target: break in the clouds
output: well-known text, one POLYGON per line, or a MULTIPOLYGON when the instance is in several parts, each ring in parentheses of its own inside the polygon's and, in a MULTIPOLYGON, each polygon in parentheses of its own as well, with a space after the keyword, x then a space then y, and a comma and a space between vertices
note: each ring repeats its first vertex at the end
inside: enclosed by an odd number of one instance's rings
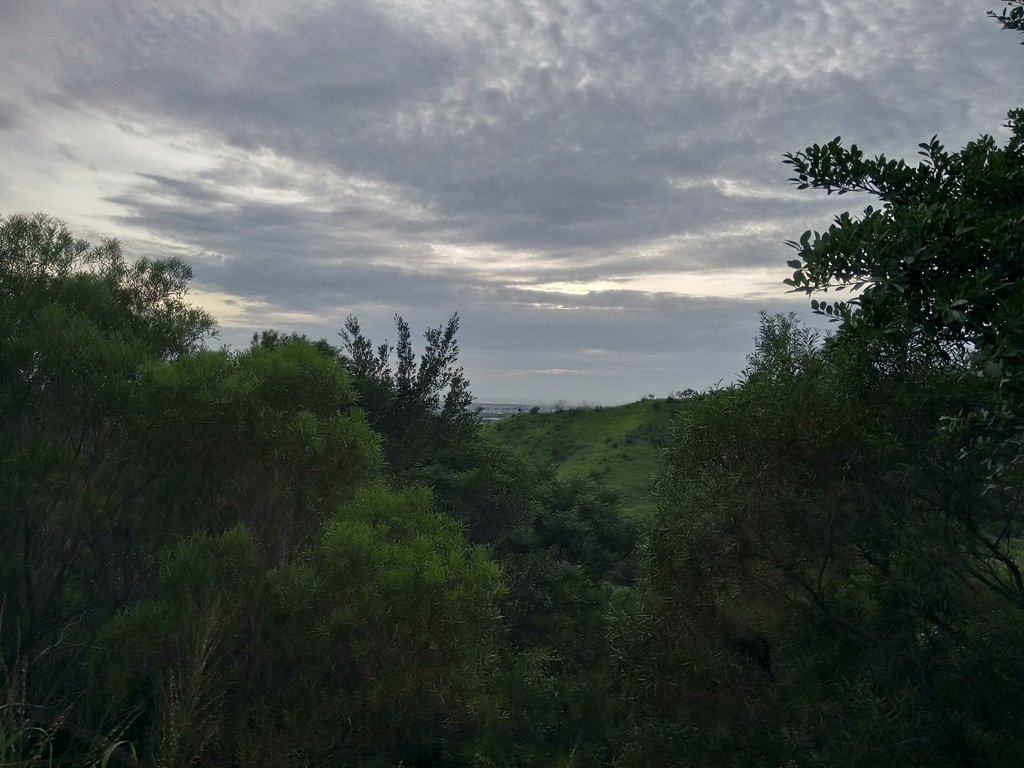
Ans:
POLYGON ((242 344, 254 329, 270 326, 331 338, 351 311, 374 339, 394 334, 389 318, 398 311, 416 326, 437 325, 459 310, 464 366, 482 399, 621 401, 732 380, 742 368, 761 310, 800 309, 805 299, 784 293, 786 240, 828 224, 837 202, 789 187, 781 154, 841 135, 871 151, 910 157, 935 132, 956 147, 983 133, 999 133, 1006 111, 1019 104, 1023 53, 1016 38, 984 17, 996 0, 783 0, 755 5, 741 0, 406 0, 133 2, 0 0, 0 213, 44 211, 66 219, 81 233, 119 236, 131 254, 182 255, 196 268, 195 297, 219 316, 224 340, 242 344))

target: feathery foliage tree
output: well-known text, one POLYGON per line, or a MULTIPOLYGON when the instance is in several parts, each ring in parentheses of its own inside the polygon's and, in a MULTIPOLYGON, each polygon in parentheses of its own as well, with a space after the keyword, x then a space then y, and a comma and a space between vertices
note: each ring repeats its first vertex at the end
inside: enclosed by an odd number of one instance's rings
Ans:
POLYGON ((459 316, 455 313, 443 327, 429 328, 424 332, 425 346, 418 362, 414 351, 409 324, 399 316, 395 316, 397 339, 393 347, 385 341, 376 347, 363 333, 356 317, 349 316, 340 335, 343 341, 341 354, 373 427, 383 436, 386 459, 395 477, 416 481, 417 469, 447 461, 473 440, 479 424, 468 382, 457 363, 459 351, 456 335, 459 327, 459 316))
POLYGON ((2 712, 25 711, 30 734, 48 734, 65 757, 105 749, 100 730, 117 730, 117 724, 102 716, 87 727, 75 721, 83 686, 80 661, 98 622, 136 595, 145 578, 139 571, 154 553, 154 521, 143 512, 160 474, 141 460, 150 445, 137 405, 143 366, 155 361, 165 364, 194 352, 213 329, 212 317, 188 305, 184 298, 191 270, 177 259, 126 261, 116 240, 93 245, 73 236, 61 222, 42 215, 0 218, 0 499, 0 665, 7 702, 2 712))

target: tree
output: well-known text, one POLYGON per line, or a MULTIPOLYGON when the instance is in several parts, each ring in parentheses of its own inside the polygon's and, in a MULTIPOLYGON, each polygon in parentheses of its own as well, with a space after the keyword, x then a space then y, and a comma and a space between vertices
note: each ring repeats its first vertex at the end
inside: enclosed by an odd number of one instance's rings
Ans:
POLYGON ((1001 13, 989 12, 989 16, 995 19, 1002 24, 1004 28, 1012 30, 1024 32, 1024 2, 1021 0, 1009 0, 1001 13))
POLYGON ((587 765, 607 765, 623 714, 607 634, 608 607, 615 591, 632 580, 637 525, 624 514, 616 496, 589 478, 557 479, 551 470, 520 467, 512 479, 525 487, 528 507, 516 526, 505 530, 491 545, 505 573, 509 591, 502 610, 507 630, 506 666, 497 692, 505 701, 508 714, 498 733, 506 765, 545 766, 572 759, 587 765))
POLYGON ((870 328, 897 338, 927 344, 975 347, 991 364, 1019 367, 1018 354, 1024 347, 1024 286, 1019 252, 1024 245, 1024 110, 1010 112, 1011 139, 1001 148, 991 136, 983 136, 957 153, 948 153, 936 138, 920 146, 926 159, 915 168, 883 156, 868 160, 856 145, 844 149, 839 139, 786 157, 797 173, 793 180, 802 188, 808 186, 842 194, 854 191, 871 193, 883 202, 882 208, 867 207, 858 219, 844 212, 825 233, 805 233, 794 246, 800 256, 789 284, 808 293, 848 289, 862 292, 846 304, 812 303, 815 310, 843 319, 848 326, 870 328))
MULTIPOLYGON (((159 553, 173 542, 195 533, 216 537, 241 526, 273 567, 301 555, 337 508, 379 477, 380 448, 359 408, 348 375, 333 356, 304 341, 235 354, 199 348, 213 329, 213 319, 184 301, 191 270, 178 260, 125 262, 115 241, 91 246, 45 215, 0 220, 0 499, 0 668, 5 675, 2 694, 21 698, 4 712, 30 711, 35 727, 58 731, 62 759, 102 743, 102 733, 131 719, 96 695, 85 663, 98 631, 115 614, 150 597, 159 576, 159 553)), ((199 612, 197 627, 220 625, 223 616, 199 612)))
POLYGON ((394 348, 385 341, 376 348, 364 335, 357 319, 350 315, 341 333, 343 362, 350 373, 372 425, 384 438, 385 456, 394 475, 402 479, 416 468, 442 462, 445 456, 462 449, 473 440, 480 423, 463 369, 457 365, 459 348, 456 337, 459 325, 458 315, 454 314, 443 327, 429 328, 424 332, 425 346, 418 364, 413 349, 409 324, 399 316, 395 316, 397 339, 394 348))
POLYGON ((1018 732, 1024 719, 1021 697, 1024 602, 1019 522, 1024 496, 1019 489, 991 491, 975 457, 964 457, 943 427, 942 416, 985 391, 986 383, 954 364, 925 358, 896 376, 878 375, 852 343, 815 346, 812 334, 790 317, 766 316, 742 385, 704 396, 682 418, 665 458, 658 489, 660 500, 638 589, 618 604, 615 647, 622 665, 630 727, 621 758, 624 765, 674 765, 680 753, 702 764, 1017 765, 1024 751, 1018 732))
MULTIPOLYGON (((860 294, 846 302, 812 301, 812 309, 843 321, 846 331, 873 332, 898 344, 931 347, 947 352, 957 349, 975 350, 991 375, 999 378, 1005 372, 1015 375, 1024 365, 1024 269, 1020 256, 1024 246, 1024 110, 1014 109, 1008 115, 1009 138, 1003 147, 986 134, 957 152, 948 152, 936 137, 920 145, 924 160, 915 166, 880 155, 870 159, 855 144, 846 149, 840 138, 784 156, 796 175, 790 179, 800 188, 824 189, 829 194, 866 193, 879 199, 881 207, 868 206, 858 218, 843 212, 825 232, 806 232, 793 245, 799 258, 789 263, 796 270, 786 283, 805 293, 851 290, 860 294)), ((1021 0, 1013 0, 1000 15, 991 14, 1006 28, 1020 30, 1024 13, 1021 0)))
POLYGON ((84 687, 79 660, 98 621, 131 598, 143 578, 137 571, 154 551, 131 539, 131 532, 154 528, 144 510, 156 480, 142 459, 151 447, 138 417, 139 372, 150 363, 167 364, 193 353, 214 330, 213 318, 185 301, 191 270, 177 259, 127 261, 114 239, 94 245, 74 236, 63 223, 43 215, 0 218, 0 496, 3 500, 0 528, 0 664, 4 672, 6 696, 21 696, 35 728, 58 731, 64 756, 93 749, 108 724, 101 716, 84 727, 72 710, 84 687))
POLYGON ((126 262, 116 241, 109 240, 95 246, 73 236, 63 223, 42 215, 32 217, 14 216, 0 221, 0 441, 0 492, 6 503, 0 526, 6 551, 0 573, 6 579, 3 591, 8 600, 5 630, 18 626, 26 651, 35 643, 47 644, 72 613, 57 618, 49 613, 57 603, 72 611, 63 590, 85 576, 76 572, 86 551, 96 569, 108 569, 113 563, 95 558, 97 545, 113 537, 118 524, 151 481, 133 460, 140 447, 133 426, 140 368, 153 361, 168 361, 190 354, 213 329, 213 319, 184 301, 191 270, 178 260, 126 262))
MULTIPOLYGON (((930 356, 969 361, 973 370, 989 379, 989 391, 973 404, 945 414, 948 429, 958 433, 962 451, 981 458, 982 468, 993 487, 1009 488, 1020 483, 1024 463, 1024 260, 1024 109, 1014 109, 1008 114, 1009 137, 1003 147, 986 134, 957 152, 948 152, 936 137, 920 145, 923 160, 915 166, 879 155, 869 160, 858 146, 844 147, 840 138, 785 156, 797 174, 791 179, 800 188, 823 189, 827 194, 857 192, 876 196, 882 206, 868 205, 859 217, 843 212, 825 232, 807 232, 791 244, 799 256, 788 264, 796 270, 786 283, 809 294, 848 290, 858 294, 845 302, 812 300, 812 309, 842 322, 840 336, 856 336, 872 345, 872 365, 892 373, 930 356)), ((1007 29, 1024 32, 1024 2, 1013 0, 1000 14, 989 13, 1007 29)))
POLYGON ((160 479, 154 503, 160 506, 165 524, 179 530, 223 530, 243 521, 277 560, 290 561, 319 530, 322 522, 359 488, 379 478, 381 458, 378 442, 357 404, 357 395, 344 369, 318 346, 302 340, 270 348, 254 347, 239 353, 206 350, 167 364, 150 364, 143 369, 139 389, 140 418, 154 444, 143 457, 154 463, 160 479))
POLYGON ((167 549, 154 595, 112 618, 93 644, 91 663, 105 697, 143 713, 137 732, 140 749, 156 765, 435 765, 463 765, 494 714, 486 689, 495 663, 495 645, 501 629, 497 603, 503 591, 500 572, 482 548, 468 548, 453 521, 433 511, 430 495, 422 491, 395 494, 377 488, 364 490, 329 518, 299 560, 277 565, 245 525, 214 535, 198 533, 167 549))

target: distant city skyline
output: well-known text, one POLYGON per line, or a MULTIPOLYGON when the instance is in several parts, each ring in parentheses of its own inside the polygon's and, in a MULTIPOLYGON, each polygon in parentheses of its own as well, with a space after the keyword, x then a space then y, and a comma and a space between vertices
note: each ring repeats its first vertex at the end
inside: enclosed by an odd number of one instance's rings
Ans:
POLYGON ((835 212, 862 209, 870 200, 794 190, 781 155, 839 135, 869 152, 914 160, 918 144, 936 134, 953 149, 986 132, 1001 137, 1005 113, 1020 104, 1023 53, 1017 37, 984 16, 1000 3, 953 0, 782 0, 772 4, 687 0, 357 0, 286 3, 258 0, 153 2, 0 0, 0 215, 41 211, 63 218, 83 237, 117 236, 130 256, 181 256, 196 270, 192 298, 218 317, 222 342, 242 347, 255 330, 271 327, 333 341, 350 312, 374 341, 394 340, 393 314, 402 314, 417 334, 460 313, 461 363, 480 401, 621 403, 736 379, 752 346, 760 310, 809 312, 806 296, 785 293, 787 240, 828 225, 835 212))

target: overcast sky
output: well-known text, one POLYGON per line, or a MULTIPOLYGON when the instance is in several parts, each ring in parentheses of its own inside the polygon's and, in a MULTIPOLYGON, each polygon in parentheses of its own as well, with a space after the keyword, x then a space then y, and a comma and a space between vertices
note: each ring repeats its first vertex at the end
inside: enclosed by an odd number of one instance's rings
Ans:
POLYGON ((41 211, 60 217, 85 237, 117 236, 130 256, 181 255, 194 266, 193 298, 218 317, 221 341, 242 346, 256 328, 295 330, 334 341, 347 314, 355 314, 373 340, 395 339, 391 316, 399 312, 419 331, 459 311, 463 366, 480 400, 621 402, 734 380, 751 346, 760 310, 806 312, 807 298, 785 293, 787 239, 827 226, 837 207, 859 209, 869 201, 794 190, 781 155, 839 135, 869 151, 910 158, 934 133, 955 149, 983 132, 1000 136, 1007 109, 1024 104, 1024 52, 1017 36, 984 17, 998 0, 337 0, 160 0, 0 0, 0 214, 41 211))

